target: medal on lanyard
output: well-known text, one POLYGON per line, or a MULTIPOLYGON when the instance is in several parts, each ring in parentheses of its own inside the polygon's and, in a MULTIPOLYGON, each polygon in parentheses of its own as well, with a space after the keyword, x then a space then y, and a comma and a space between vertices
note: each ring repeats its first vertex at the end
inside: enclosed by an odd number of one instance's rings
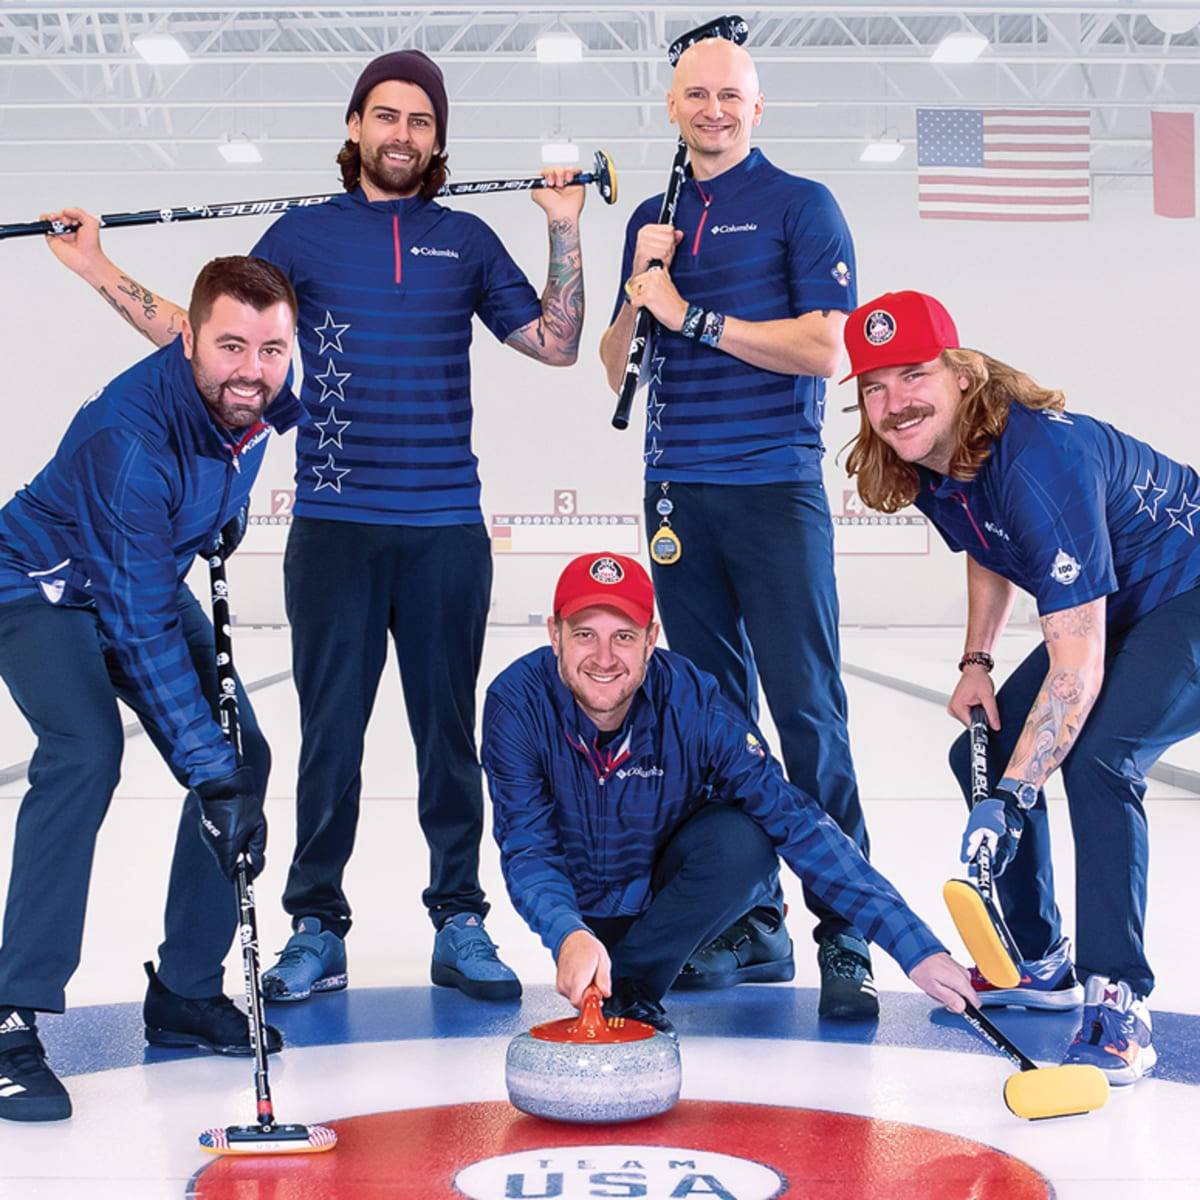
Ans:
POLYGON ((668 495, 669 482, 662 482, 660 486, 662 494, 656 503, 655 508, 661 519, 660 527, 653 534, 650 541, 650 555, 653 561, 661 565, 669 565, 677 561, 681 556, 681 541, 671 526, 669 518, 675 507, 668 495))

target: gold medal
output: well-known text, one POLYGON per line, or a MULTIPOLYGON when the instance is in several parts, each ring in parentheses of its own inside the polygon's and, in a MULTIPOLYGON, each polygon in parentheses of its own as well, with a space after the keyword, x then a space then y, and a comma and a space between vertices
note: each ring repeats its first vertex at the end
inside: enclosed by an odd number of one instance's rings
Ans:
POLYGON ((661 565, 669 565, 678 561, 681 555, 681 544, 678 537, 671 527, 665 523, 653 534, 650 544, 650 555, 653 561, 661 565))

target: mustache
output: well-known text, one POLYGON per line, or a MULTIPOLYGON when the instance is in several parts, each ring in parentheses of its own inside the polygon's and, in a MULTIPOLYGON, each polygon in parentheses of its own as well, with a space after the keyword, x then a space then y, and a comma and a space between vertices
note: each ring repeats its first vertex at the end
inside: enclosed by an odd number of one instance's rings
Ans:
POLYGON ((920 405, 910 405, 899 412, 888 416, 882 424, 882 432, 890 431, 896 428, 901 424, 914 419, 929 416, 933 411, 932 407, 920 405))

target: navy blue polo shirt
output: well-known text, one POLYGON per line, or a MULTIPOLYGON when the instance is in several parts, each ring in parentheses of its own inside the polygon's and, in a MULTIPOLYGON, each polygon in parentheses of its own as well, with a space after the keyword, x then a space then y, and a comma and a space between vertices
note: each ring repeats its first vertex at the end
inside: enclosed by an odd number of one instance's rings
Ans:
POLYGON ((480 522, 480 483, 471 443, 472 409, 469 352, 475 313, 500 341, 542 314, 538 296, 492 230, 479 218, 420 198, 369 202, 360 189, 320 205, 290 210, 270 227, 251 252, 277 265, 291 281, 299 300, 299 340, 304 370, 301 398, 313 421, 297 435, 296 515, 375 524, 434 526, 480 522))
POLYGON ((1115 631, 1122 630, 1169 599, 1200 584, 1200 478, 1194 469, 1167 457, 1150 446, 1092 417, 1066 412, 1034 411, 1014 402, 1005 428, 975 479, 965 484, 919 468, 920 488, 914 505, 933 522, 952 551, 960 551, 1033 595, 1042 616, 1107 596, 1107 624, 1115 631))
MULTIPOLYGON (((771 165, 756 148, 742 162, 708 181, 687 180, 681 192, 674 225, 684 233, 669 270, 676 288, 687 302, 752 322, 789 318, 824 309, 850 312, 856 305, 854 250, 847 224, 832 194, 821 184, 791 175, 771 165)), ((755 367, 719 350, 659 328, 642 373, 647 382, 646 480, 746 484, 820 480, 826 381, 814 377, 785 375, 755 367)), ((638 229, 658 220, 662 195, 643 201, 628 222, 621 279, 630 277, 638 229)), ((613 320, 626 299, 619 290, 613 320)))

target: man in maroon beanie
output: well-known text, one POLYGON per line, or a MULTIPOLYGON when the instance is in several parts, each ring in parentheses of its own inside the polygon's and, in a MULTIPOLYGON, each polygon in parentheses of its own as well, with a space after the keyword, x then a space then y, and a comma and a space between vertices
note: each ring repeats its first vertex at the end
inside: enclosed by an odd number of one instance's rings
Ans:
MULTIPOLYGON (((585 193, 570 169, 545 170, 548 187, 529 193, 547 217, 550 240, 549 280, 540 298, 493 231, 474 214, 447 209, 433 199, 446 177, 448 102, 441 70, 421 51, 405 50, 379 56, 361 72, 346 110, 346 141, 337 158, 346 195, 288 212, 268 229, 252 252, 282 269, 297 293, 304 378, 301 399, 313 419, 298 436, 295 505, 283 568, 302 736, 297 793, 297 844, 283 899, 295 930, 276 965, 263 975, 268 1000, 296 1001, 347 986, 345 941, 352 913, 341 883, 357 831, 364 736, 391 638, 396 652, 418 767, 418 818, 430 852, 430 881, 421 896, 436 929, 431 980, 480 999, 513 1000, 521 989, 482 925, 488 908, 477 874, 483 819, 481 774, 475 746, 475 690, 490 599, 492 567, 472 438, 469 348, 476 313, 497 339, 550 366, 574 363, 584 314, 579 219, 585 193)), ((176 335, 183 311, 134 282, 101 253, 97 220, 76 208, 58 214, 80 229, 50 240, 51 249, 151 340, 163 345, 176 335)))

